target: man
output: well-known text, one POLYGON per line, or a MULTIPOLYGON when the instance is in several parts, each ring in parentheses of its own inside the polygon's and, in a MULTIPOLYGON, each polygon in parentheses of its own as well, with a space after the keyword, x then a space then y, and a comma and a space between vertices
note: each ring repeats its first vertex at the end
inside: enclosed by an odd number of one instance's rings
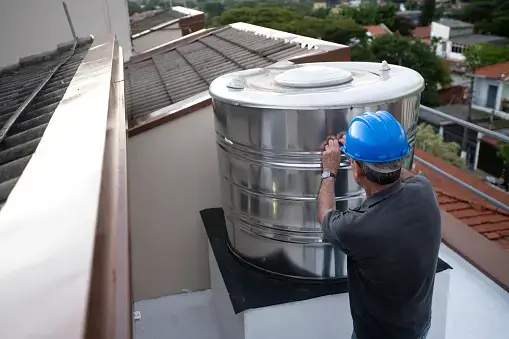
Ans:
POLYGON ((354 328, 352 338, 365 339, 418 339, 425 338, 430 328, 432 295, 441 235, 441 216, 435 193, 429 181, 421 175, 414 175, 401 167, 403 160, 409 153, 410 149, 405 132, 395 118, 387 112, 365 113, 353 119, 346 136, 330 137, 322 154, 323 175, 318 198, 318 220, 322 226, 325 239, 342 250, 347 256, 350 304, 354 328), (335 210, 334 180, 340 164, 340 148, 350 160, 354 179, 366 191, 366 199, 359 207, 343 212, 335 210))

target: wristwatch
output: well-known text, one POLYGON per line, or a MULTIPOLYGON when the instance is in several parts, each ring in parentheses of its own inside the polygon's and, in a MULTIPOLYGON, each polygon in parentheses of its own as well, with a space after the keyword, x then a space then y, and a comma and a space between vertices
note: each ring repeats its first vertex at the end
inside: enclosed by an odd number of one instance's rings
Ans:
POLYGON ((322 180, 327 178, 331 177, 335 179, 336 178, 336 174, 328 171, 324 171, 326 172, 323 172, 321 176, 322 180))

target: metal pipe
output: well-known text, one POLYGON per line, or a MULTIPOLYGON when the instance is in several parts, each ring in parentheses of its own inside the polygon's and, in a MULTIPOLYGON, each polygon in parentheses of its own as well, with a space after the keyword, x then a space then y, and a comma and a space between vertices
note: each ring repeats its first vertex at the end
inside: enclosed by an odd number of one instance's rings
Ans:
POLYGON ((495 206, 509 213, 509 206, 508 206, 486 194, 456 178, 450 174, 437 167, 430 163, 422 159, 417 156, 413 156, 415 160, 430 168, 444 176, 450 180, 471 191, 480 197, 486 200, 495 206))
POLYGON ((478 132, 480 132, 487 136, 491 137, 497 140, 504 142, 509 143, 509 136, 490 130, 472 123, 453 116, 432 108, 422 105, 420 105, 421 110, 424 110, 435 115, 437 115, 445 119, 449 120, 458 124, 462 126, 467 127, 478 132))
POLYGON ((63 7, 69 24, 71 30, 72 36, 73 34, 73 39, 76 40, 78 39, 72 22, 68 8, 66 2, 62 2, 63 7))

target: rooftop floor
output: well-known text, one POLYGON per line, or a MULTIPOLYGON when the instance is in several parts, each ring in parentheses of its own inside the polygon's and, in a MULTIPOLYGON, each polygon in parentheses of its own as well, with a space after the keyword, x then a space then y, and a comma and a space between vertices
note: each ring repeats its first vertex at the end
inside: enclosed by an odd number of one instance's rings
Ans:
MULTIPOLYGON (((440 257, 452 266, 447 316, 446 339, 455 339, 503 338, 509 331, 509 294, 445 245, 441 244, 440 257)), ((212 296, 211 290, 187 293, 151 300, 136 302, 133 310, 141 312, 141 320, 135 321, 134 326, 135 339, 157 339, 161 338, 184 339, 226 339, 221 337, 215 314, 212 310, 210 304, 212 296)))

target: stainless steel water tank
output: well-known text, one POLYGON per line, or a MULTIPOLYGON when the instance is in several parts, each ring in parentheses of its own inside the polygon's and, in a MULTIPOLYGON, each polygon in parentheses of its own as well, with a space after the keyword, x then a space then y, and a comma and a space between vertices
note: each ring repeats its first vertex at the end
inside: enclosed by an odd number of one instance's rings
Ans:
MULTIPOLYGON (((326 279, 346 276, 346 255, 324 240, 317 218, 317 195, 321 178, 320 146, 328 135, 346 131, 352 118, 368 111, 386 110, 393 114, 407 131, 412 148, 412 155, 406 161, 407 168, 411 164, 418 118, 420 95, 424 87, 424 80, 418 73, 410 69, 385 63, 338 62, 334 63, 293 64, 282 62, 268 68, 247 70, 225 75, 214 80, 210 87, 214 110, 221 183, 222 204, 231 248, 236 255, 258 268, 281 275, 309 279, 326 279)), ((339 211, 358 206, 364 200, 364 193, 354 180, 349 163, 343 158, 336 182, 336 206, 339 211)))

